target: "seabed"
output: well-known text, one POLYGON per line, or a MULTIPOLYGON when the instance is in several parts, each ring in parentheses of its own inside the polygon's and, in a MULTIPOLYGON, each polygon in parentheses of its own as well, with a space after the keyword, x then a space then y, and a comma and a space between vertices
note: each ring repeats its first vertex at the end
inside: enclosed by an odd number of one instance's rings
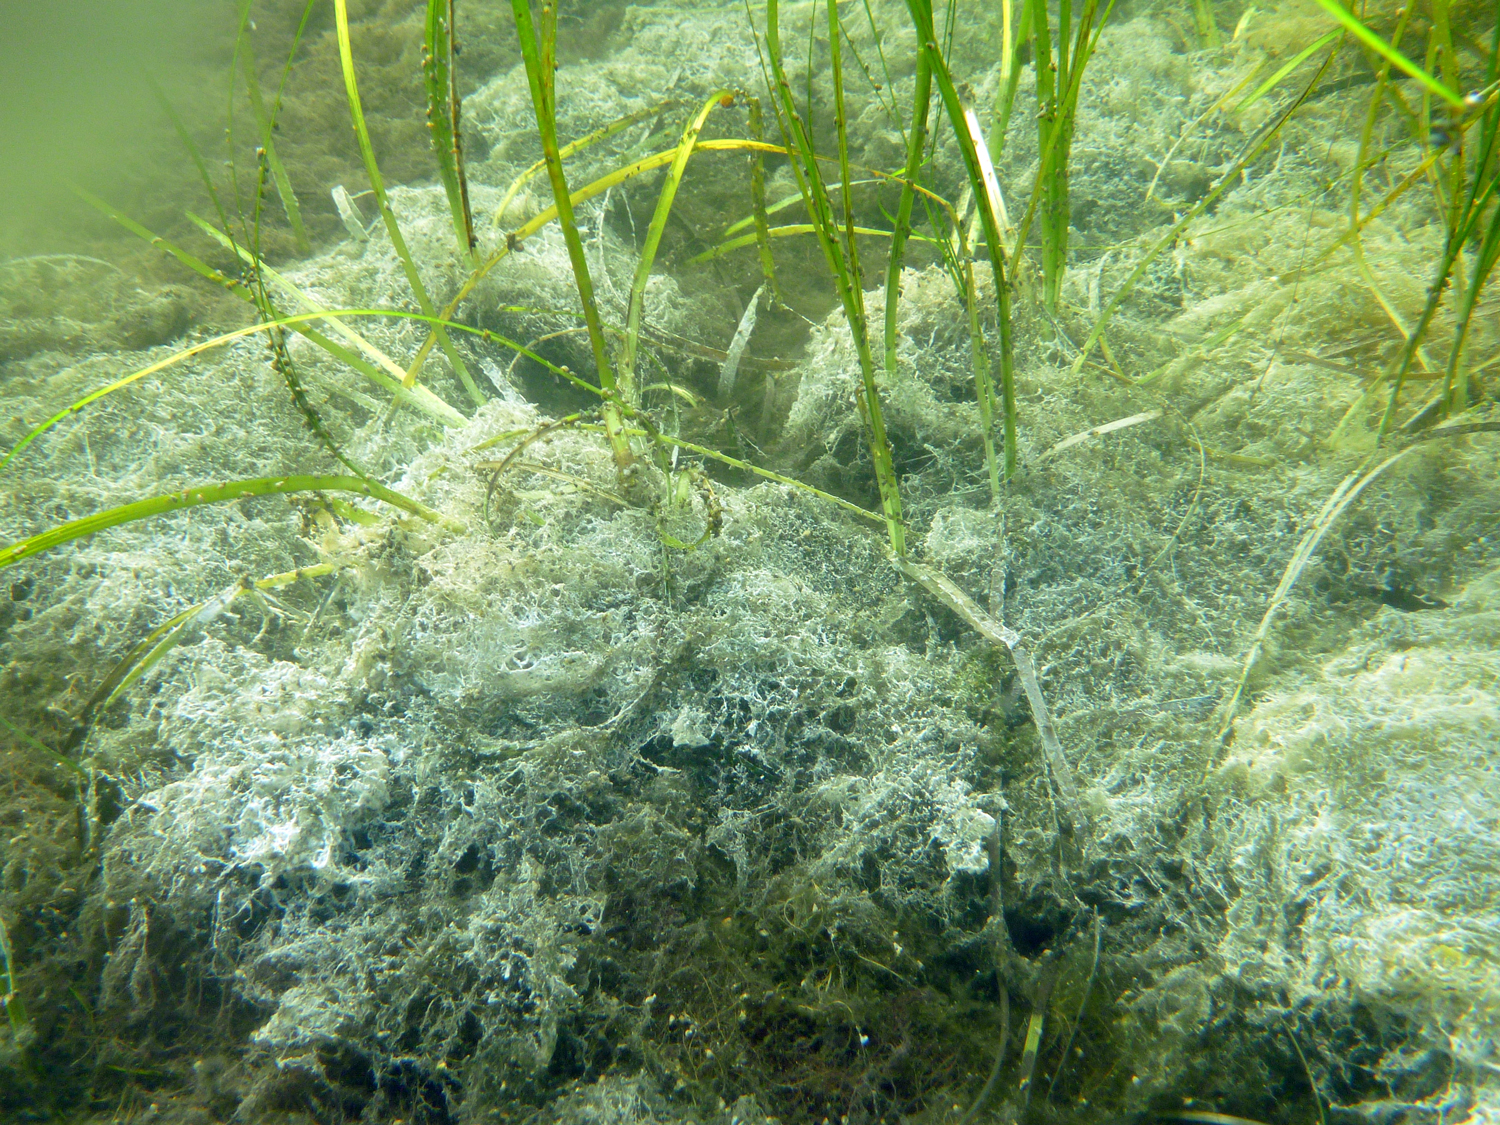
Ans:
POLYGON ((961 135, 935 77, 894 303, 885 298, 923 53, 922 0, 780 4, 781 90, 762 3, 538 4, 528 61, 512 5, 250 2, 180 12, 150 90, 120 81, 132 124, 91 150, 78 121, 40 130, 79 151, 12 174, 0 203, 0 922, 0 1117, 7 1121, 601 1125, 1117 1125, 1498 1125, 1500 1096, 1500 294, 1485 284, 1499 248, 1495 5, 1372 0, 1339 22, 1324 3, 960 3, 937 10, 931 49, 977 131, 961 135), (543 146, 549 21, 555 22, 555 133, 575 211, 559 224, 543 146), (998 301, 988 221, 999 239, 1008 308, 998 301))

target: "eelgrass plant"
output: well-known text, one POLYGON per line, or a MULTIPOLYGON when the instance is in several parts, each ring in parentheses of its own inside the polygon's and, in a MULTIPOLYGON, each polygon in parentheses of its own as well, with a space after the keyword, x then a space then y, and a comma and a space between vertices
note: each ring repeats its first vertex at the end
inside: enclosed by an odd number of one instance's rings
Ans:
MULTIPOLYGON (((641 409, 637 370, 645 325, 645 294, 671 210, 691 155, 705 150, 787 154, 811 222, 771 231, 763 190, 752 193, 754 233, 744 241, 758 245, 768 285, 775 280, 768 253, 771 237, 805 230, 817 237, 832 272, 860 363, 859 403, 865 420, 881 499, 881 513, 871 513, 847 501, 836 501, 849 510, 883 521, 894 556, 905 558, 905 538, 898 483, 883 416, 880 379, 894 376, 895 311, 902 263, 917 199, 945 218, 934 221, 937 245, 969 310, 981 423, 997 497, 1000 479, 988 433, 995 414, 1004 428, 1004 476, 1016 472, 1016 419, 1011 350, 1009 266, 998 199, 975 118, 962 102, 934 24, 931 0, 908 0, 908 12, 918 33, 918 82, 907 133, 906 164, 898 176, 857 168, 850 159, 840 47, 847 41, 836 4, 824 4, 833 66, 833 108, 837 153, 816 152, 803 110, 795 102, 782 64, 778 4, 767 5, 767 77, 785 144, 777 147, 758 140, 701 141, 701 130, 714 108, 738 104, 758 108, 746 94, 716 90, 689 121, 676 145, 619 169, 576 191, 570 190, 561 164, 565 155, 648 116, 643 111, 566 147, 557 140, 555 91, 556 9, 551 3, 541 5, 539 25, 531 22, 529 4, 513 0, 543 149, 543 162, 554 190, 554 205, 508 233, 505 246, 483 261, 443 313, 405 314, 429 327, 440 347, 450 331, 467 331, 526 355, 600 398, 603 428, 623 469, 634 460, 630 442, 671 447, 791 484, 799 483, 707 446, 686 442, 652 422, 641 409), (523 241, 555 218, 564 231, 598 368, 596 384, 542 359, 530 348, 451 321, 453 311, 474 282, 523 241), (573 207, 617 185, 663 167, 667 171, 632 284, 623 331, 606 326, 595 301, 573 207), (926 110, 933 94, 939 97, 961 153, 994 282, 999 360, 998 394, 993 400, 985 382, 988 371, 973 271, 975 258, 966 240, 961 217, 922 183, 929 130, 926 110), (856 174, 899 182, 901 191, 886 269, 884 365, 876 366, 862 291, 859 241, 873 228, 858 226, 853 192, 856 174), (838 184, 831 183, 823 169, 837 165, 838 184), (611 355, 610 338, 620 339, 618 358, 611 355)), ((242 278, 228 277, 104 207, 140 235, 158 243, 190 267, 254 304, 265 323, 250 331, 265 331, 272 340, 283 329, 303 332, 328 353, 346 361, 400 400, 457 425, 463 418, 414 379, 420 361, 405 367, 379 350, 353 327, 347 314, 324 309, 259 258, 255 225, 242 240, 195 219, 241 260, 242 278), (298 308, 294 316, 280 315, 270 298, 273 292, 298 308)), ((1443 263, 1444 276, 1455 268, 1465 244, 1479 246, 1477 260, 1465 275, 1466 312, 1458 318, 1460 335, 1500 249, 1500 230, 1494 217, 1495 105, 1490 95, 1454 119, 1459 134, 1475 128, 1478 139, 1469 149, 1471 174, 1454 200, 1450 261, 1443 263)), ((338 2, 340 56, 355 129, 392 242, 424 309, 431 308, 384 192, 359 105, 346 12, 338 2)), ((4 565, 92 530, 171 510, 181 504, 180 494, 142 501, 61 526, 8 548, 0 560, 4 565)), ((1097 5, 1089 0, 1074 29, 1069 16, 1061 25, 1074 31, 1059 51, 1068 55, 1067 80, 1054 87, 1050 98, 1059 111, 1076 106, 1079 79, 1098 35, 1097 5)), ((197 502, 282 491, 298 483, 384 495, 364 474, 339 478, 308 474, 279 480, 268 478, 189 491, 197 502)), ((1032 700, 1051 772, 1069 820, 1076 816, 1076 803, 1060 750, 1054 744, 1038 688, 1032 700)), ((987 625, 978 608, 954 599, 941 577, 908 560, 903 569, 987 635, 1001 636, 987 625)), ((1236 168, 1254 158, 1312 89, 1312 83, 1244 152, 1236 168)), ((84 400, 42 426, 8 454, 7 461, 46 428, 84 403, 165 367, 151 365, 84 400)), ((1466 391, 1462 362, 1454 358, 1445 390, 1449 404, 1466 391)), ((444 8, 428 33, 439 48, 451 26, 451 10, 444 8)), ((267 158, 257 171, 256 203, 264 187, 279 181, 267 158)), ((1039 9, 1023 10, 1019 33, 1044 34, 1036 26, 1039 9)), ((398 497, 390 501, 427 519, 436 516, 398 497)), ((451 124, 455 111, 451 101, 437 107, 451 124)), ((1066 130, 1052 130, 1053 146, 1064 144, 1066 130)), ((1195 213, 1234 176, 1233 168, 1195 213)), ((1392 378, 1392 404, 1400 386, 1400 370, 1392 378)), ((671 393, 691 398, 691 392, 662 383, 671 393)), ((456 235, 463 236, 450 192, 456 235)), ((285 357, 286 348, 273 343, 273 356, 285 357)), ((1108 309, 1090 344, 1100 339, 1108 309)), ((442 78, 451 96, 451 68, 442 78)), ((509 194, 512 198, 525 180, 519 177, 509 194)), ((1025 653, 1013 647, 1020 666, 1025 653)))
MULTIPOLYGON (((986 169, 979 152, 979 137, 962 103, 936 39, 931 0, 906 0, 918 38, 918 43, 935 80, 962 156, 982 228, 994 283, 1000 352, 1000 404, 1002 416, 1005 480, 1012 479, 1017 469, 1017 427, 1010 294, 996 200, 986 180, 986 169)), ((981 402, 987 401, 987 387, 980 386, 981 402)))
MULTIPOLYGON (((1446 233, 1444 251, 1418 323, 1413 327, 1390 377, 1391 391, 1377 433, 1384 439, 1395 425, 1401 390, 1447 290, 1456 288, 1454 326, 1441 392, 1406 424, 1415 426, 1465 411, 1469 405, 1467 345, 1474 314, 1482 293, 1500 257, 1500 55, 1500 26, 1497 22, 1490 48, 1485 90, 1460 98, 1451 87, 1424 73, 1393 47, 1369 33, 1355 35, 1389 63, 1425 76, 1419 80, 1427 96, 1437 96, 1444 104, 1439 110, 1447 119, 1442 129, 1429 126, 1430 139, 1435 133, 1447 158, 1446 194, 1439 188, 1437 202, 1445 218, 1446 233)), ((1447 3, 1439 4, 1439 15, 1446 16, 1447 3)))
POLYGON ((606 430, 617 466, 623 474, 634 458, 621 423, 621 397, 595 299, 591 275, 573 211, 573 204, 559 150, 556 123, 555 78, 556 6, 549 0, 541 5, 539 32, 532 19, 530 0, 513 0, 518 37, 528 78, 537 127, 552 188, 557 218, 564 236, 589 335, 601 392, 605 397, 603 409, 606 430))
POLYGON ((427 121, 440 176, 448 201, 455 233, 463 255, 477 265, 477 245, 462 152, 461 105, 455 63, 457 48, 454 0, 428 0, 426 13, 423 69, 428 102, 427 121))
MULTIPOLYGON (((797 183, 816 235, 834 277, 859 360, 862 383, 855 397, 864 419, 894 561, 901 571, 956 613, 989 642, 1006 647, 1014 659, 1043 742, 1043 757, 1058 801, 1059 825, 1067 836, 1084 825, 1071 768, 1057 738, 1032 662, 1019 634, 993 619, 944 575, 907 557, 898 486, 884 424, 874 363, 869 344, 849 184, 851 179, 839 59, 839 20, 836 0, 827 0, 827 11, 844 223, 836 217, 807 126, 791 92, 782 60, 778 0, 768 0, 764 59, 779 111, 778 115, 797 183)), ((996 204, 986 186, 974 128, 966 115, 937 40, 930 0, 907 0, 928 75, 937 86, 958 139, 981 218, 994 276, 1001 343, 1002 389, 1006 430, 1006 476, 1015 468, 1015 420, 1008 291, 996 204)), ((887 340, 894 307, 887 297, 887 340)), ((915 178, 908 175, 902 193, 915 189, 915 178)), ((888 279, 899 278, 899 262, 886 272, 888 279)), ((991 922, 1001 932, 998 907, 991 922)), ((909 171, 912 144, 908 137, 909 171)), ((974 293, 970 271, 968 291, 974 293)))
POLYGON ((1096 43, 1095 18, 1098 14, 1098 0, 1085 0, 1075 30, 1072 22, 1072 0, 1059 0, 1056 33, 1050 28, 1047 0, 1029 0, 1033 54, 1036 64, 1036 87, 1040 161, 1035 192, 1018 235, 1018 245, 1023 245, 1036 196, 1040 194, 1044 306, 1055 314, 1068 256, 1068 239, 1071 210, 1069 200, 1069 163, 1082 77, 1096 43))
MULTIPOLYGON (((1342 479, 1309 524, 1268 603, 1246 653, 1236 685, 1223 708, 1219 730, 1205 768, 1212 769, 1233 728, 1238 707, 1278 613, 1335 522, 1368 487, 1416 448, 1412 444, 1375 462, 1395 430, 1404 383, 1429 342, 1428 334, 1449 290, 1455 288, 1452 340, 1439 391, 1400 427, 1408 434, 1471 408, 1466 346, 1478 301, 1500 258, 1500 49, 1500 23, 1493 29, 1484 88, 1463 97, 1458 92, 1447 25, 1448 0, 1435 3, 1435 41, 1428 58, 1438 57, 1446 72, 1439 76, 1413 62, 1399 48, 1412 11, 1402 8, 1390 41, 1381 38, 1333 0, 1317 1, 1377 61, 1375 89, 1365 119, 1351 180, 1349 229, 1323 255, 1349 243, 1368 286, 1405 340, 1394 364, 1372 381, 1327 440, 1333 446, 1385 382, 1390 384, 1369 458, 1342 479), (1444 246, 1418 322, 1408 328, 1387 300, 1364 258, 1360 231, 1429 170, 1446 162, 1445 174, 1434 176, 1436 209, 1445 226, 1444 246), (1361 187, 1376 117, 1386 96, 1405 109, 1404 99, 1387 85, 1394 67, 1416 80, 1423 92, 1423 113, 1408 115, 1421 126, 1432 152, 1369 212, 1360 213, 1361 187), (1441 102, 1442 129, 1434 129, 1430 100, 1441 102)), ((1500 422, 1483 421, 1428 429, 1417 440, 1500 429, 1500 422)))
MULTIPOLYGON (((245 0, 240 6, 234 53, 243 63, 246 92, 256 116, 259 140, 251 217, 248 223, 239 211, 241 237, 238 241, 211 174, 189 133, 161 91, 155 93, 191 157, 219 218, 219 229, 210 227, 189 213, 189 218, 221 240, 242 259, 245 269, 233 280, 166 242, 159 243, 179 260, 252 304, 266 328, 265 336, 273 368, 282 376, 293 402, 310 431, 334 458, 361 478, 367 474, 341 449, 319 411, 314 407, 288 348, 278 314, 261 269, 261 235, 264 197, 268 177, 274 182, 301 251, 309 249, 296 198, 274 143, 285 87, 295 55, 308 24, 314 0, 306 1, 272 105, 268 111, 259 84, 255 59, 246 34, 251 22, 251 0, 245 0)), ((114 212, 99 200, 80 191, 84 200, 108 213, 137 235, 149 237, 149 232, 114 212)), ((230 134, 233 138, 234 67, 230 67, 230 134)), ((238 175, 235 171, 235 205, 240 204, 238 175)))
MULTIPOLYGON (((382 220, 419 306, 426 316, 435 316, 435 309, 402 233, 388 197, 364 117, 353 59, 346 0, 335 0, 335 15, 341 66, 352 122, 363 161, 382 220)), ((438 323, 432 331, 474 405, 482 405, 485 400, 462 358, 443 327, 438 323)), ((418 369, 415 364, 402 383, 409 388, 417 377, 418 369)))
MULTIPOLYGON (((849 168, 846 127, 841 113, 838 120, 839 161, 846 212, 843 226, 837 220, 808 127, 798 109, 783 64, 778 0, 767 0, 765 61, 769 68, 768 81, 793 172, 825 260, 833 276, 858 358, 861 381, 855 397, 868 433, 868 442, 891 549, 897 559, 907 554, 899 490, 889 438, 886 431, 867 324, 849 196, 849 168)), ((831 45, 839 42, 839 19, 836 0, 828 0, 827 9, 831 45)), ((833 69, 837 101, 842 102, 842 76, 836 62, 833 69)))
MULTIPOLYGON (((1350 190, 1348 231, 1327 252, 1348 243, 1368 286, 1404 340, 1396 362, 1369 385, 1328 439, 1336 445, 1388 381, 1389 386, 1376 437, 1383 442, 1396 426, 1402 391, 1414 368, 1432 369, 1437 366, 1428 354, 1430 328, 1451 291, 1453 295, 1453 333, 1439 391, 1402 424, 1410 431, 1466 411, 1472 404, 1467 344, 1476 307, 1500 257, 1500 67, 1495 52, 1500 46, 1500 24, 1493 32, 1484 87, 1464 96, 1455 91, 1451 48, 1442 52, 1447 81, 1412 62, 1399 48, 1412 13, 1403 8, 1390 42, 1380 38, 1347 12, 1330 12, 1378 62, 1376 84, 1363 125, 1350 190), (1403 193, 1422 181, 1424 175, 1433 177, 1436 209, 1445 222, 1444 248, 1417 324, 1409 326, 1391 305, 1365 260, 1361 231, 1403 193), (1379 111, 1388 99, 1405 112, 1429 147, 1428 156, 1368 212, 1360 212, 1364 172, 1371 165, 1370 146, 1379 111), (1424 93, 1420 113, 1411 112, 1403 95, 1389 85, 1393 68, 1415 79, 1424 93)), ((1446 36, 1446 3, 1438 6, 1439 28, 1446 36)))

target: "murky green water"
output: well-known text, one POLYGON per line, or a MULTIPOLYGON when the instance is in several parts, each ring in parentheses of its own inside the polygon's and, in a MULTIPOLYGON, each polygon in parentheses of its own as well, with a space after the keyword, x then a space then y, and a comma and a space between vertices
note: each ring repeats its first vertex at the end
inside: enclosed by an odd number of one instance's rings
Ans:
POLYGON ((0 1119, 18 1121, 915 1123, 1185 1121, 1208 1125, 1476 1125, 1500 1116, 1500 513, 1494 397, 1500 360, 1495 7, 1487 2, 1367 4, 1345 34, 1319 3, 1117 4, 939 6, 927 53, 921 0, 779 5, 779 59, 764 4, 568 4, 536 8, 533 57, 521 50, 514 7, 458 1, 452 58, 421 5, 256 3, 7 6, 0 21, 0 569, 0 1119), (919 85, 932 81, 923 143, 909 152, 919 85), (558 221, 553 170, 566 179, 574 216, 558 221), (459 121, 461 163, 431 123, 459 121), (534 99, 554 48, 556 98, 534 99), (562 157, 545 166, 549 111, 562 157))
POLYGON ((214 5, 167 1, 126 5, 81 2, 44 6, 9 4, 4 12, 3 67, 3 141, 7 155, 0 177, 0 248, 6 256, 57 251, 61 245, 77 246, 102 233, 86 209, 76 208, 64 185, 73 181, 94 192, 128 185, 137 199, 152 181, 167 180, 174 195, 191 168, 169 144, 175 140, 147 81, 154 81, 181 103, 192 103, 208 122, 229 103, 224 78, 233 32, 233 16, 214 5))

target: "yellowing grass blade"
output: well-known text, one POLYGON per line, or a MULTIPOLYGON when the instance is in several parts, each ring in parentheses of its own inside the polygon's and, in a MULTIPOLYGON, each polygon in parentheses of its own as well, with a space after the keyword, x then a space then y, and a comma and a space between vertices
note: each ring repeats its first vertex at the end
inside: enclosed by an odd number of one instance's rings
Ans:
POLYGON ((127 504, 63 523, 0 550, 0 570, 65 543, 116 526, 191 507, 257 496, 317 491, 342 491, 371 496, 426 520, 459 532, 467 530, 464 525, 373 481, 353 476, 289 476, 222 482, 192 488, 127 504))
MULTIPOLYGON (((448 426, 463 426, 467 421, 464 416, 425 387, 404 388, 400 379, 392 380, 390 375, 309 327, 309 322, 322 318, 314 316, 296 316, 267 322, 283 324, 298 332, 331 355, 392 392, 405 403, 428 414, 448 426)), ((149 230, 100 199, 75 186, 72 190, 84 200, 142 239, 161 249, 201 276, 223 287, 247 303, 256 304, 256 296, 241 280, 228 276, 149 230)), ((389 310, 372 310, 371 315, 398 315, 389 310)), ((328 313, 333 316, 350 314, 328 313)))
MULTIPOLYGON (((103 397, 151 375, 181 363, 197 355, 239 339, 281 327, 297 329, 307 321, 342 316, 412 316, 387 310, 363 309, 298 314, 248 326, 197 343, 138 369, 83 397, 34 428, 0 459, 0 471, 37 438, 63 420, 103 397)), ((397 396, 415 405, 420 397, 414 392, 406 390, 383 372, 375 372, 397 396)), ((461 425, 464 421, 463 417, 448 407, 461 425)))
MULTIPOLYGON (((234 243, 225 235, 197 215, 188 212, 186 216, 208 235, 233 252, 247 265, 259 270, 261 274, 299 304, 304 312, 324 314, 328 311, 280 273, 263 262, 257 262, 247 249, 234 243)), ((400 383, 408 373, 390 357, 349 326, 340 317, 330 316, 322 323, 357 347, 400 383)))

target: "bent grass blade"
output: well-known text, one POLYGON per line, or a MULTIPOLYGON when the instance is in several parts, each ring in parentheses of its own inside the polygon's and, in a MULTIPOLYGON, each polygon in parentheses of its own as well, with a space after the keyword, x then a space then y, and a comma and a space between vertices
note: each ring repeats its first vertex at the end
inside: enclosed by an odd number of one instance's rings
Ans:
MULTIPOLYGON (((436 319, 398 310, 376 309, 352 309, 348 310, 323 310, 301 313, 247 326, 197 343, 138 369, 88 394, 36 426, 0 459, 0 472, 33 441, 65 419, 78 413, 95 401, 151 375, 179 364, 195 356, 242 338, 284 327, 300 330, 308 321, 344 317, 396 317, 437 324, 436 319)), ((378 379, 403 401, 419 406, 420 399, 383 372, 377 372, 378 379)), ((484 330, 449 322, 448 326, 497 342, 504 340, 484 330)), ((515 345, 511 345, 539 362, 546 362, 515 345)), ((458 416, 458 424, 464 424, 463 416, 458 416)), ((560 368, 554 373, 563 374, 560 368)))
MULTIPOLYGON (((285 327, 312 335, 304 330, 308 320, 365 317, 383 317, 405 319, 464 332, 514 351, 585 391, 602 396, 602 390, 541 356, 532 349, 492 331, 403 310, 377 309, 324 310, 320 309, 250 325, 198 343, 139 369, 85 396, 37 426, 0 459, 0 472, 35 439, 56 425, 101 398, 160 371, 176 365, 204 352, 244 337, 285 327)), ((371 368, 378 382, 392 390, 398 400, 411 405, 420 405, 420 398, 377 369, 371 368)), ((324 346, 338 353, 349 354, 326 340, 324 346)), ((459 414, 457 424, 467 424, 459 414)), ((414 391, 429 393, 419 386, 414 391)), ((346 362, 358 362, 350 355, 346 362)))
POLYGON ((213 598, 184 610, 160 625, 133 648, 102 683, 84 709, 85 715, 107 708, 184 640, 194 629, 206 626, 228 609, 242 594, 279 588, 300 580, 308 580, 333 573, 349 564, 330 562, 266 577, 257 581, 244 580, 229 587, 213 598))
MULTIPOLYGON (((328 311, 278 271, 262 262, 258 262, 248 250, 237 245, 200 217, 188 211, 187 217, 205 233, 236 254, 246 265, 256 269, 267 279, 302 306, 302 311, 322 314, 328 311)), ((351 342, 382 368, 398 382, 404 382, 407 372, 385 353, 337 317, 329 317, 325 323, 331 329, 351 342)), ((421 384, 412 383, 407 389, 415 391, 421 384)))
POLYGON ((1010 652, 1032 710, 1035 724, 1043 745, 1043 754, 1059 799, 1059 819, 1067 836, 1085 823, 1073 772, 1055 730, 1031 659, 1018 633, 984 612, 967 594, 943 574, 929 567, 906 560, 896 560, 897 568, 964 619, 978 633, 993 644, 1003 645, 1010 652))
MULTIPOLYGON (((471 274, 439 316, 440 321, 451 322, 458 308, 488 274, 526 241, 559 217, 555 202, 506 235, 506 243, 498 248, 471 274)), ((645 157, 615 170, 583 187, 568 193, 570 209, 605 193, 613 187, 671 163, 678 152, 675 148, 645 157)), ((699 141, 694 147, 694 152, 719 152, 748 151, 760 153, 785 154, 785 148, 759 141, 739 139, 699 141)), ((418 367, 436 340, 430 335, 420 349, 414 365, 418 367)))
POLYGON ((1238 114, 1251 107, 1273 90, 1305 61, 1319 50, 1333 43, 1342 33, 1338 29, 1327 33, 1311 43, 1276 71, 1257 88, 1228 112, 1238 114))
POLYGON ((138 501, 65 522, 0 550, 0 570, 71 541, 123 524, 202 505, 265 495, 282 495, 312 491, 344 491, 373 497, 418 517, 460 533, 467 531, 463 523, 448 517, 375 482, 352 476, 309 476, 295 475, 215 483, 138 501))
MULTIPOLYGON (((84 766, 42 742, 1 715, 0 723, 15 736, 29 747, 40 752, 56 764, 62 766, 80 777, 86 777, 88 771, 84 766)), ((0 994, 0 1002, 7 1001, 12 993, 7 985, 7 991, 0 994)), ((0 946, 0 960, 9 952, 0 946)), ((4 937, 3 926, 0 926, 0 940, 4 937)))
MULTIPOLYGON (((667 100, 620 118, 560 148, 558 157, 565 159, 629 128, 649 118, 659 116, 678 103, 674 100, 667 100)), ((494 212, 491 222, 492 229, 498 229, 504 221, 504 216, 520 191, 539 173, 546 170, 546 160, 542 159, 535 162, 513 180, 494 212)))
MULTIPOLYGON (((691 264, 699 264, 727 256, 737 250, 756 245, 761 237, 759 233, 752 233, 728 240, 689 259, 691 264)), ((764 232, 767 238, 776 239, 815 234, 818 229, 811 224, 791 224, 769 228, 764 232)), ((853 230, 856 235, 880 238, 891 238, 892 232, 888 230, 855 226, 853 230)))
MULTIPOLYGON (((1358 470, 1347 475, 1326 500, 1296 548, 1254 634, 1235 687, 1225 707, 1223 722, 1214 743, 1215 747, 1222 747, 1233 726, 1238 706, 1278 611, 1285 602, 1322 540, 1340 516, 1372 482, 1417 447, 1410 445, 1363 474, 1358 470)), ((1207 761, 1206 772, 1216 764, 1218 755, 1216 750, 1207 761)))
MULTIPOLYGON (((401 379, 396 379, 309 327, 309 320, 320 318, 294 317, 281 321, 332 356, 392 393, 402 402, 426 413, 445 425, 462 427, 468 419, 425 387, 404 388, 401 379)), ((103 201, 75 186, 72 190, 87 202, 142 239, 164 251, 204 278, 224 288, 248 304, 258 305, 256 294, 240 280, 228 276, 136 222, 103 201)), ((380 310, 377 315, 393 315, 387 310, 380 310)))

